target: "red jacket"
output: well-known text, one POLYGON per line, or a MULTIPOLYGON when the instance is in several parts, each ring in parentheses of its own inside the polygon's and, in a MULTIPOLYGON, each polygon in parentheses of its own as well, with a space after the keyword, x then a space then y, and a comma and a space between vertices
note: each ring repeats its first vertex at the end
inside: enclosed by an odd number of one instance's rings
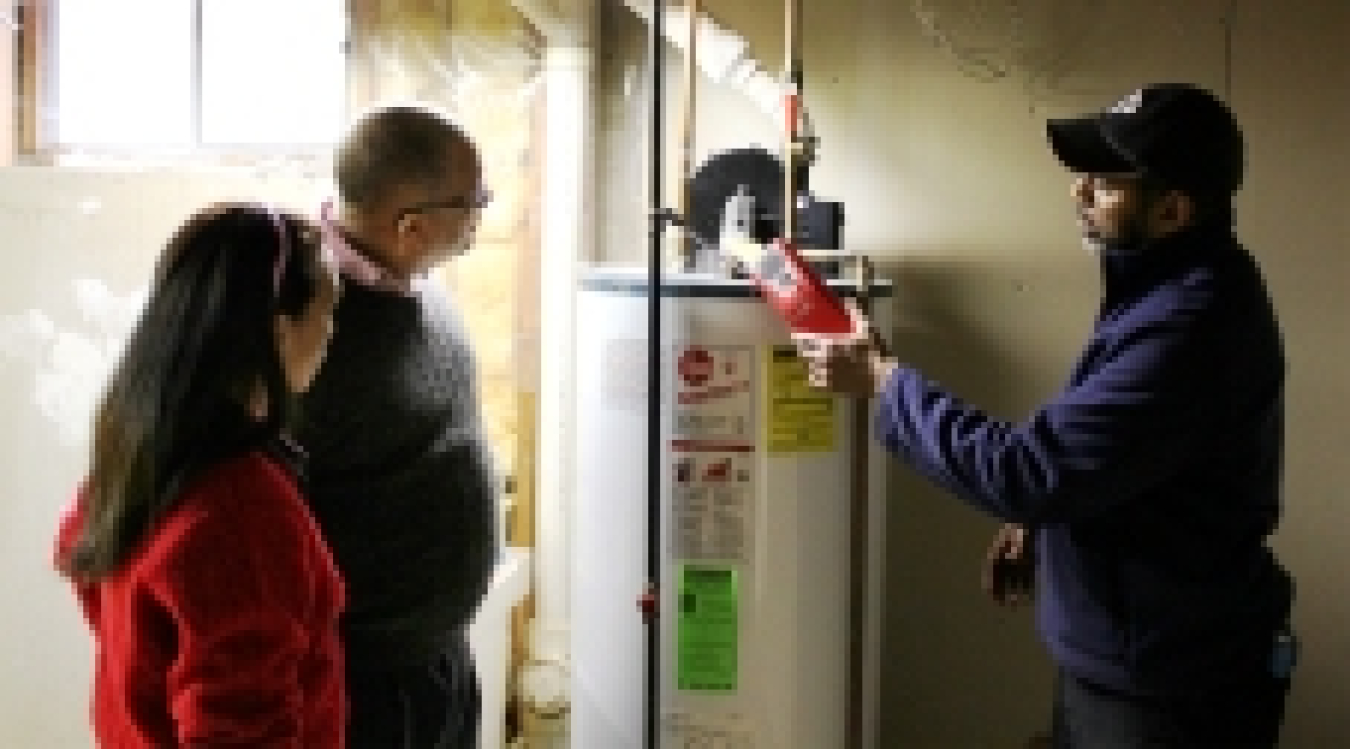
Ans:
MULTIPOLYGON (((74 586, 95 639, 92 721, 97 741, 102 749, 238 746, 298 749, 335 749, 343 745, 346 699, 337 624, 344 597, 341 579, 291 474, 260 451, 227 460, 189 484, 178 503, 120 570, 96 583, 74 586)), ((79 534, 79 501, 62 520, 57 551, 69 548, 79 534)))

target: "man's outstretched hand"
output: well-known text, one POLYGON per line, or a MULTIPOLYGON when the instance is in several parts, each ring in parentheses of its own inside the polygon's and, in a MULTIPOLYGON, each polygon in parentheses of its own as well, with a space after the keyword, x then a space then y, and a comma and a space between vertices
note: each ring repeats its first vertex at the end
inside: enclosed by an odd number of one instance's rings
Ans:
POLYGON ((869 318, 850 301, 846 303, 853 322, 853 330, 846 335, 794 334, 793 338, 800 355, 807 364, 808 382, 814 387, 830 390, 841 394, 868 397, 879 393, 884 387, 897 363, 889 354, 884 341, 869 318))

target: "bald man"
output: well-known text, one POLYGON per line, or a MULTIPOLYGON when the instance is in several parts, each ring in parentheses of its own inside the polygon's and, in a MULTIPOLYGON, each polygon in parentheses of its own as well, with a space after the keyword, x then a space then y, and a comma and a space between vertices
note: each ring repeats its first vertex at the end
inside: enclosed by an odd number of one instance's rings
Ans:
POLYGON ((454 304, 425 272, 467 250, 490 195, 482 183, 480 158, 471 140, 448 119, 430 109, 388 106, 371 112, 357 122, 337 150, 335 165, 338 198, 323 207, 322 226, 339 260, 345 286, 327 359, 303 404, 304 422, 299 436, 308 454, 309 497, 347 585, 348 606, 342 625, 350 695, 349 746, 353 749, 476 748, 480 707, 478 685, 466 632, 497 561, 496 525, 498 486, 481 424, 472 350, 454 304))

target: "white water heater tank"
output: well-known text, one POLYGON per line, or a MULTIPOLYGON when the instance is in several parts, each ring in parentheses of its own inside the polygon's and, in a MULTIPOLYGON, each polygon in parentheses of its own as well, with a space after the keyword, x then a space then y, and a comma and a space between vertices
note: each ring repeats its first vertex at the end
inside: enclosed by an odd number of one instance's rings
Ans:
MULTIPOLYGON (((847 746, 849 709, 861 709, 861 747, 875 747, 884 525, 884 456, 869 434, 864 445, 855 444, 855 401, 810 389, 784 325, 747 282, 676 273, 662 279, 662 422, 660 432, 660 693, 656 703, 661 749, 840 749, 847 746), (859 518, 851 511, 854 449, 867 450, 868 495, 859 518), (866 548, 861 621, 850 613, 857 549, 866 548)), ((646 641, 638 601, 647 584, 648 350, 648 279, 643 268, 594 268, 583 275, 577 307, 577 431, 572 549, 570 746, 574 749, 641 749, 644 745, 646 641)), ((885 320, 892 286, 880 281, 871 290, 877 315, 885 320)), ((847 294, 854 286, 834 283, 835 290, 847 294)))

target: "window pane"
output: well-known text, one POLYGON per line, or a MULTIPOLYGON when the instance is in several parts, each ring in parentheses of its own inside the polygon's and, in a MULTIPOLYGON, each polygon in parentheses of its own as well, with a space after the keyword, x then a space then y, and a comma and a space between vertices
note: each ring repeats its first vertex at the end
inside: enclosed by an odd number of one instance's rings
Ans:
POLYGON ((61 0, 55 4, 55 86, 56 140, 61 145, 137 146, 156 145, 180 146, 191 141, 191 54, 192 4, 183 0, 61 0))
POLYGON ((346 60, 342 49, 346 34, 345 0, 202 0, 202 138, 205 144, 327 144, 334 141, 342 128, 345 105, 346 60))

